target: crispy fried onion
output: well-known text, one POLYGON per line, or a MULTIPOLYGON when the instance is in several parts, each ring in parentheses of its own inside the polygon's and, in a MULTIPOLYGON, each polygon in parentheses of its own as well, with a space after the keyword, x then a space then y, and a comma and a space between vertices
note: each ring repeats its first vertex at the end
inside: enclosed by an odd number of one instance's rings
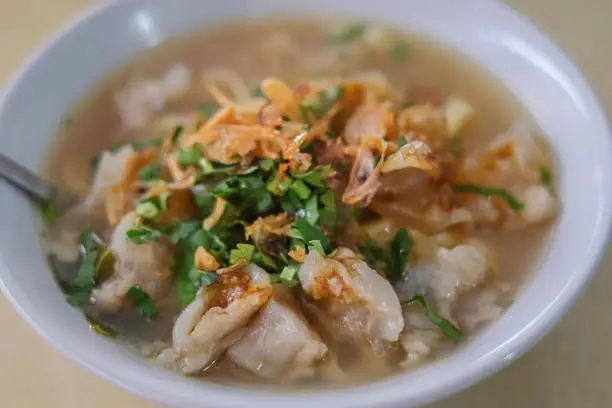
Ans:
POLYGON ((122 181, 116 185, 110 188, 105 198, 105 211, 107 219, 111 225, 117 225, 123 216, 129 212, 133 198, 133 186, 138 183, 139 174, 142 169, 151 164, 155 163, 158 159, 160 153, 160 149, 156 147, 151 147, 142 151, 133 152, 127 159, 125 163, 124 177, 122 181))
POLYGON ((215 257, 202 246, 197 248, 194 257, 194 265, 199 269, 205 271, 215 271, 219 269, 220 265, 215 257))
POLYGON ((203 229, 208 230, 212 229, 222 218, 227 204, 227 201, 222 198, 218 197, 215 202, 211 213, 203 222, 203 229))
POLYGON ((429 147, 423 142, 419 140, 413 140, 400 148, 394 153, 388 156, 381 169, 382 173, 388 173, 394 171, 408 168, 412 168, 427 171, 433 179, 437 179, 440 174, 440 167, 429 147))
POLYGON ((363 207, 367 207, 375 196, 377 190, 381 184, 379 178, 383 164, 385 160, 386 148, 386 142, 380 141, 379 151, 381 155, 377 165, 375 167, 375 158, 371 149, 367 146, 367 142, 363 142, 359 149, 350 172, 348 185, 342 197, 343 202, 350 205, 359 205, 363 207))
POLYGON ((261 90, 268 100, 280 110, 282 114, 283 114, 292 120, 302 120, 302 114, 300 108, 300 104, 309 93, 309 87, 308 83, 300 83, 294 91, 284 82, 276 78, 266 78, 261 83, 261 90))
POLYGON ((306 255, 306 252, 304 247, 299 245, 296 245, 294 249, 288 252, 289 257, 298 262, 303 263, 305 259, 306 255))
POLYGON ((280 214, 257 218, 251 225, 245 227, 245 236, 247 240, 253 238, 257 243, 267 236, 272 234, 282 236, 287 236, 293 224, 288 218, 286 213, 282 213, 280 214))

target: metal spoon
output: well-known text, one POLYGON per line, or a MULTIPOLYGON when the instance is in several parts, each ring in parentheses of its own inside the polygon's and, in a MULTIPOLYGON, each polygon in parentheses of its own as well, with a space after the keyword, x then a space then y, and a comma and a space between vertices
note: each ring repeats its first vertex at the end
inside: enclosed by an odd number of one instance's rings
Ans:
POLYGON ((64 206, 66 204, 68 195, 47 182, 40 177, 16 162, 4 155, 0 154, 0 177, 19 190, 27 195, 31 199, 39 204, 46 205, 51 203, 64 206))

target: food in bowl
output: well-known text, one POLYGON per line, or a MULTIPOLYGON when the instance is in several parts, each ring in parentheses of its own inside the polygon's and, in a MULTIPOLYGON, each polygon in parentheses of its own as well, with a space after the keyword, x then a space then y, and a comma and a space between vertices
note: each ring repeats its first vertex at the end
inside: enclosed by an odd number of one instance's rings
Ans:
POLYGON ((387 376, 443 356, 503 313, 533 269, 560 210, 554 191, 554 160, 545 139, 510 93, 467 59, 428 40, 372 24, 291 20, 243 23, 174 39, 143 54, 107 79, 71 114, 47 162, 50 178, 84 199, 48 225, 45 238, 68 302, 83 309, 95 330, 127 344, 168 369, 213 381, 330 386, 359 384, 387 376))

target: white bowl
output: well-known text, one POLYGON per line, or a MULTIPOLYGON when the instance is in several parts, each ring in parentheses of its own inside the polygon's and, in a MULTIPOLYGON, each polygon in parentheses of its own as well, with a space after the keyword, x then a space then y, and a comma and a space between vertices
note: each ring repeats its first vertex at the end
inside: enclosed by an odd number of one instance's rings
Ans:
POLYGON ((8 89, 0 106, 0 131, 3 151, 33 169, 40 168, 42 157, 62 117, 99 78, 135 54, 187 29, 228 19, 298 13, 347 15, 369 20, 378 20, 433 36, 475 58, 505 82, 530 111, 552 143, 559 162, 559 192, 564 209, 547 256, 527 288, 503 318, 446 359, 393 378, 354 389, 321 392, 281 393, 221 386, 186 378, 155 368, 133 353, 91 332, 79 311, 66 304, 38 247, 36 215, 25 199, 4 184, 0 184, 0 277, 3 290, 18 311, 54 348, 106 379, 141 396, 177 407, 227 408, 231 407, 304 408, 308 407, 363 408, 411 407, 434 401, 475 383, 516 359, 551 329, 580 295, 596 271, 607 244, 611 221, 612 179, 612 148, 609 130, 602 109, 581 73, 559 48, 523 18, 501 4, 486 0, 359 0, 345 1, 311 0, 304 1, 264 0, 207 1, 199 0, 134 0, 110 3, 83 18, 43 48, 28 64, 8 89))

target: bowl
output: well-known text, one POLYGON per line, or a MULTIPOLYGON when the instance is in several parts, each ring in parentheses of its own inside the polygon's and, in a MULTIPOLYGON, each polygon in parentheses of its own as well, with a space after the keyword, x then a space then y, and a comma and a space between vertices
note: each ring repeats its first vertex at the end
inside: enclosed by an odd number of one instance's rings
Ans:
POLYGON ((106 3, 65 30, 33 57, 7 90, 0 105, 0 128, 2 152, 37 170, 65 112, 69 111, 98 79, 139 52, 190 29, 238 18, 304 14, 344 16, 383 22, 430 36, 459 50, 485 66, 511 90, 533 116, 552 144, 558 160, 559 177, 558 190, 564 209, 544 260, 515 303, 500 320, 448 357, 402 375, 348 390, 279 392, 217 385, 182 377, 153 366, 125 348, 90 331, 80 312, 66 303, 38 246, 39 218, 25 199, 5 184, 0 184, 0 279, 3 292, 29 324, 57 350, 102 377, 134 393, 170 406, 219 408, 250 407, 286 408, 326 407, 345 408, 389 408, 418 406, 444 397, 472 385, 515 360, 545 335, 577 300, 597 270, 608 241, 611 219, 612 187, 612 150, 610 133, 604 113, 583 75, 561 50, 530 23, 503 4, 487 0, 378 0, 329 1, 239 0, 224 2, 196 0, 135 0, 106 3))

